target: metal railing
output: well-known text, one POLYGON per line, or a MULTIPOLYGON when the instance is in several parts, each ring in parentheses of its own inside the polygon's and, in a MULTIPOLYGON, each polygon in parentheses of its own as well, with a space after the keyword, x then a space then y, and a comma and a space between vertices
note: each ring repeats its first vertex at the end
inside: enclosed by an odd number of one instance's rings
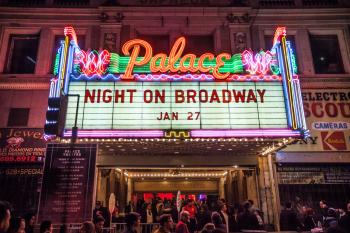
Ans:
MULTIPOLYGON (((126 223, 112 223, 110 227, 103 228, 103 233, 121 233, 125 231, 126 227, 126 223)), ((157 229, 159 228, 159 223, 150 223, 152 224, 146 223, 141 223, 139 229, 137 229, 138 233, 152 233, 157 229)), ((67 228, 67 232, 65 233, 79 233, 80 231, 81 225, 79 224, 69 224, 67 228)), ((58 233, 60 228, 60 226, 55 224, 53 233, 58 233)), ((39 229, 39 225, 36 229, 37 230, 39 229)), ((37 232, 39 231, 34 231, 37 232)))

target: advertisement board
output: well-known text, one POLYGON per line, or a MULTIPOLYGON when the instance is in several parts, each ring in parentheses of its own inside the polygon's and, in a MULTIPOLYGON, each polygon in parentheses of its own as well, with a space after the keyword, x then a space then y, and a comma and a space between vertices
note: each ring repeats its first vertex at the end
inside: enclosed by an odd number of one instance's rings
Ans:
POLYGON ((0 131, 0 163, 30 163, 43 162, 45 154, 46 148, 46 142, 44 138, 44 133, 43 129, 31 128, 2 128, 0 131))
POLYGON ((38 218, 38 222, 49 219, 54 223, 81 223, 92 218, 92 212, 93 192, 95 177, 95 171, 97 144, 77 144, 73 146, 61 144, 48 144, 44 169, 44 173, 39 206, 38 218))
POLYGON ((311 137, 288 147, 285 151, 333 151, 350 151, 350 88, 326 89, 319 88, 317 89, 302 89, 302 95, 306 120, 308 128, 310 129, 311 137))

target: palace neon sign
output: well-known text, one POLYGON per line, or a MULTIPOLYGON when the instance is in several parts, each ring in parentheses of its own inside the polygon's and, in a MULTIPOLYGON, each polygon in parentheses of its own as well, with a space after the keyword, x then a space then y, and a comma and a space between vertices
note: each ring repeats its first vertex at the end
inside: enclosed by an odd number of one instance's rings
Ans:
POLYGON ((134 39, 125 43, 122 48, 122 53, 126 56, 121 56, 114 53, 109 53, 106 49, 99 53, 95 51, 86 52, 82 50, 76 54, 75 62, 78 66, 77 72, 86 76, 110 74, 120 74, 122 80, 131 80, 135 79, 135 74, 149 73, 182 74, 194 73, 210 74, 217 80, 226 80, 233 74, 237 74, 264 75, 269 73, 276 76, 279 72, 273 67, 278 65, 273 53, 269 51, 261 51, 255 54, 251 51, 247 50, 240 54, 235 54, 221 53, 216 56, 212 53, 205 53, 198 57, 193 53, 183 54, 186 44, 186 40, 183 36, 177 39, 168 55, 164 53, 153 54, 152 46, 146 41, 139 39, 134 39), (142 49, 145 53, 141 54, 142 49))
MULTIPOLYGON (((290 42, 286 40, 286 27, 277 27, 271 51, 260 51, 256 53, 249 50, 237 54, 221 53, 217 55, 208 51, 198 56, 192 53, 185 54, 186 40, 183 36, 176 40, 169 53, 153 53, 153 48, 148 42, 140 39, 130 40, 123 45, 121 55, 105 50, 84 51, 79 48, 76 35, 72 26, 64 29, 65 38, 57 52, 54 69, 54 76, 51 81, 49 98, 60 98, 68 94, 79 95, 84 99, 91 99, 90 103, 84 103, 83 108, 89 108, 89 112, 84 113, 82 118, 84 122, 80 125, 79 136, 84 137, 162 137, 167 130, 185 129, 192 137, 247 137, 308 136, 303 108, 299 80, 297 74, 296 58, 290 42), (119 103, 119 94, 123 89, 132 88, 135 100, 131 103, 119 103), (238 92, 245 93, 250 96, 239 103, 234 99, 238 92), (152 97, 161 99, 162 111, 158 110, 159 104, 151 107, 152 97), (188 114, 195 112, 200 116, 200 123, 188 118, 188 114), (176 116, 170 124, 165 117, 167 113, 176 116), (270 112, 274 114, 273 122, 265 121, 270 118, 270 112), (221 121, 213 121, 213 115, 218 115, 221 121), (257 104, 259 99, 259 106, 252 108, 247 104, 257 104), (277 110, 275 99, 279 101, 281 107, 277 110), (208 106, 204 104, 197 106, 197 99, 199 104, 208 100, 208 106), (253 119, 251 109, 257 110, 253 119), (104 105, 113 102, 113 108, 104 105), (102 121, 97 121, 95 117, 101 117, 102 121), (223 109, 218 105, 226 103, 223 109), (250 85, 250 89, 242 89, 242 85, 246 88, 250 85), (267 89, 266 93, 257 91, 267 89), (226 104, 230 102, 235 103, 231 106, 226 104), (248 117, 241 117, 248 112, 248 117), (236 82, 247 82, 240 85, 236 82), (131 108, 132 103, 137 107, 131 108), (232 91, 230 98, 228 91, 232 91), (90 94, 85 91, 92 90, 90 94)), ((75 99, 68 102, 66 126, 72 126, 72 115, 76 113, 75 99)), ((72 132, 67 127, 63 136, 70 136, 72 132)), ((45 121, 47 125, 58 122, 45 121)), ((129 96, 123 96, 127 99, 133 99, 129 96)))

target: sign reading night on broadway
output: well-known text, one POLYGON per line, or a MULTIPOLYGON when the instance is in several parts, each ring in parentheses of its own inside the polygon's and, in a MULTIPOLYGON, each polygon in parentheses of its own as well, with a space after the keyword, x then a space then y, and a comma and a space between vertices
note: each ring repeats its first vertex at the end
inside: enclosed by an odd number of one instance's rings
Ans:
MULTIPOLYGON (((80 95, 78 126, 81 129, 233 129, 256 128, 287 128, 287 122, 282 84, 278 82, 237 82, 233 83, 191 82, 180 83, 176 82, 169 83, 151 82, 116 83, 110 82, 71 82, 69 93, 80 95)), ((69 98, 66 125, 70 129, 74 123, 77 98, 69 98)))

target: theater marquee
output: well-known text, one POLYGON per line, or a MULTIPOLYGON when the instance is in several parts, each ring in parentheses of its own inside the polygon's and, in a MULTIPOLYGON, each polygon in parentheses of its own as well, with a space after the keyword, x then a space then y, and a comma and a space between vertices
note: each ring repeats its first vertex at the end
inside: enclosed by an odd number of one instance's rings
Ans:
MULTIPOLYGON (((51 82, 50 99, 57 100, 67 98, 69 103, 64 107, 64 120, 53 121, 48 119, 45 126, 47 135, 54 135, 50 130, 54 124, 64 121, 64 131, 61 136, 71 136, 71 129, 76 123, 79 129, 78 137, 163 137, 165 132, 175 130, 186 131, 192 137, 301 137, 307 134, 294 53, 289 43, 285 39, 285 28, 278 28, 275 34, 274 45, 271 51, 261 51, 257 53, 247 50, 239 54, 220 53, 216 56, 209 52, 197 57, 193 54, 183 54, 186 43, 184 36, 176 40, 169 54, 162 53, 154 54, 151 45, 145 41, 136 39, 126 42, 121 49, 124 56, 106 51, 83 51, 78 47, 74 30, 69 27, 65 29, 66 39, 57 53, 54 72, 56 76, 51 82), (145 51, 142 55, 139 51, 145 51)), ((49 99, 48 117, 52 110, 49 99)))

